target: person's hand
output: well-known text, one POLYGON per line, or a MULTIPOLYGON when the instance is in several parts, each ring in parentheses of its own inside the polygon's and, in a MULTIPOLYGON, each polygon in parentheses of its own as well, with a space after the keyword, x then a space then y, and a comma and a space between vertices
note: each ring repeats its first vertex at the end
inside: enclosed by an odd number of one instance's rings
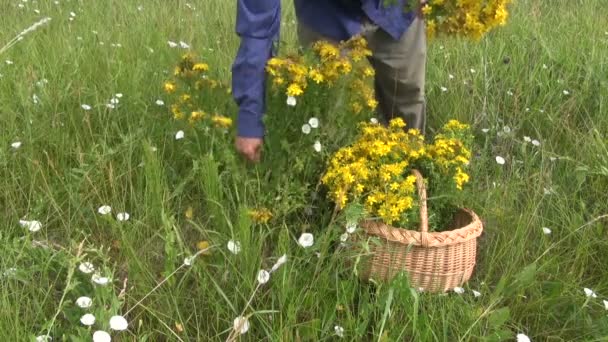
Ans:
POLYGON ((263 142, 263 138, 253 138, 243 137, 237 136, 235 143, 236 148, 238 152, 242 155, 248 160, 252 162, 259 162, 261 155, 261 151, 263 142))

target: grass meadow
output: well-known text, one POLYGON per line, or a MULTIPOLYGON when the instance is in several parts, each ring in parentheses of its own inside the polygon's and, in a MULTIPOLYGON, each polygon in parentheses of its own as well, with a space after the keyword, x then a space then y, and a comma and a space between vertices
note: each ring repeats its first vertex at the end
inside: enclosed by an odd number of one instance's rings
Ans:
MULTIPOLYGON (((508 24, 477 43, 456 39, 438 39, 429 44, 427 91, 430 134, 452 117, 471 124, 475 134, 474 159, 471 166, 470 206, 482 217, 486 228, 478 244, 478 264, 463 293, 430 294, 413 291, 403 278, 389 283, 360 283, 339 242, 345 225, 317 183, 331 152, 352 140, 355 122, 341 111, 318 113, 321 124, 315 135, 303 136, 301 126, 312 114, 299 105, 293 109, 274 101, 267 114, 269 133, 260 165, 246 164, 232 148, 234 132, 192 126, 173 120, 163 87, 183 53, 192 51, 209 64, 212 77, 228 82, 239 39, 234 33, 235 1, 147 1, 3 0, 0 5, 0 47, 44 16, 53 19, 0 52, 0 331, 2 341, 34 341, 49 336, 55 341, 88 341, 98 329, 110 332, 114 341, 335 341, 515 341, 520 333, 535 341, 608 341, 608 29, 606 0, 517 0, 508 24), (259 269, 270 270, 283 254, 288 258, 263 285, 256 280, 259 269), (274 216, 266 223, 253 222, 247 211, 267 207, 274 216), (123 331, 110 330, 109 318, 124 315, 129 327, 123 331), (247 332, 239 336, 233 331, 236 317, 247 317, 247 332), (306 249, 297 244, 302 232, 314 234, 314 244, 306 249), (91 307, 83 310, 75 302, 84 295, 93 299, 91 307), (80 323, 87 311, 97 318, 92 328, 80 323), (311 148, 316 138, 324 145, 321 154, 311 148), (96 268, 92 274, 85 272, 88 261, 96 268), (181 129, 184 139, 175 139, 181 129)), ((281 52, 296 49, 295 18, 290 1, 284 1, 281 52)), ((206 98, 207 106, 234 119, 237 108, 227 92, 206 98)))

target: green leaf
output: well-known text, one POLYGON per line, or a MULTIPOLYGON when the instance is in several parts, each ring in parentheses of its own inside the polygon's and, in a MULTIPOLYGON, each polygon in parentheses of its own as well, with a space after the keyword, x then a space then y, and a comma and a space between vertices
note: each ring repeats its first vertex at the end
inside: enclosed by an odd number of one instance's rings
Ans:
POLYGON ((510 310, 508 307, 504 307, 494 311, 489 315, 488 320, 489 325, 494 328, 499 328, 504 324, 510 319, 510 310))

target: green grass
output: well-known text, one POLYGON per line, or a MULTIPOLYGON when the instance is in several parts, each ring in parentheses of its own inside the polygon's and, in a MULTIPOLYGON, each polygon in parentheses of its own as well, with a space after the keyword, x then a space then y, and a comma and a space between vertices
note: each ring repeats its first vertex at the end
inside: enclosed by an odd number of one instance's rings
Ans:
MULTIPOLYGON (((154 0, 136 2, 37 1, 24 3, 15 0, 1 4, 0 46, 43 16, 53 17, 51 23, 35 31, 0 56, 0 295, 0 336, 7 341, 26 341, 49 331, 54 340, 88 340, 92 334, 77 321, 84 312, 73 304, 82 294, 95 298, 96 329, 106 329, 109 315, 128 313, 129 331, 114 334, 115 340, 227 340, 235 320, 245 309, 252 327, 241 340, 335 340, 334 325, 343 326, 345 340, 418 341, 514 340, 517 333, 525 333, 534 341, 608 341, 608 316, 602 300, 608 300, 608 229, 606 225, 608 176, 608 48, 607 7, 603 0, 519 0, 508 24, 478 44, 453 39, 434 41, 429 48, 427 91, 431 132, 452 117, 473 124, 476 136, 471 207, 484 219, 485 231, 478 246, 478 263, 472 280, 464 287, 481 291, 479 299, 470 294, 429 295, 412 292, 404 280, 373 286, 359 282, 336 243, 343 230, 341 218, 332 219, 332 206, 315 187, 329 153, 352 138, 354 130, 340 114, 320 114, 324 154, 314 154, 311 139, 300 134, 300 124, 312 114, 275 105, 268 113, 270 131, 263 163, 254 167, 243 162, 232 149, 232 130, 226 135, 187 128, 154 102, 165 98, 161 87, 184 50, 168 48, 167 41, 185 41, 211 65, 213 76, 227 81, 238 43, 234 30, 234 3, 227 1, 170 2, 154 0), (97 288, 75 267, 86 258, 113 278, 113 287, 97 288), (253 297, 258 269, 271 267, 282 253, 289 259, 253 297), (247 209, 266 206, 276 215, 268 225, 256 225, 247 218, 247 209), (199 255, 192 267, 179 267, 201 239, 212 243, 211 256, 199 255), (132 216, 126 223, 98 214, 96 210, 105 203, 132 216), (302 231, 313 232, 316 244, 307 250, 298 246, 296 241, 302 231), (18 225, 21 218, 41 221, 44 228, 33 234, 18 225), (233 256, 225 246, 230 238, 241 241, 241 253, 233 256), (116 93, 124 94, 117 109, 107 110, 104 105, 116 93), (586 298, 583 287, 594 289, 598 298, 586 298), (173 134, 184 128, 186 139, 176 141, 173 134), (524 135, 541 141, 538 147, 524 141, 524 135), (191 205, 195 217, 186 220, 184 213, 191 205), (178 268, 177 272, 153 292, 155 286, 178 268), (507 160, 502 167, 494 161, 498 154, 507 160), (93 106, 92 111, 81 110, 81 103, 93 106), (18 150, 10 146, 15 140, 23 143, 18 150), (552 234, 544 235, 541 227, 552 228, 552 234), (124 295, 118 296, 127 278, 124 295)), ((292 7, 284 7, 283 52, 296 44, 292 7)), ((228 94, 209 100, 224 114, 234 117, 236 108, 228 94)))

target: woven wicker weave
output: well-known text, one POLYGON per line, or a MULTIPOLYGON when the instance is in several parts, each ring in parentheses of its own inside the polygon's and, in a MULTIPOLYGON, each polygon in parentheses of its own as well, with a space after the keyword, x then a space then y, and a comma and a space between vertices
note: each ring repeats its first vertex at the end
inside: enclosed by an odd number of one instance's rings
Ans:
POLYGON ((471 277, 476 260, 476 238, 481 235, 483 228, 481 221, 475 213, 467 209, 461 209, 455 216, 449 231, 437 232, 428 232, 428 217, 424 179, 418 170, 412 170, 415 176, 420 200, 420 212, 421 218, 420 231, 415 231, 393 227, 379 222, 368 220, 361 223, 362 227, 368 235, 380 237, 379 243, 369 243, 370 253, 363 257, 359 274, 364 279, 389 280, 400 272, 407 271, 411 286, 430 292, 441 292, 449 290, 461 285, 471 277))

